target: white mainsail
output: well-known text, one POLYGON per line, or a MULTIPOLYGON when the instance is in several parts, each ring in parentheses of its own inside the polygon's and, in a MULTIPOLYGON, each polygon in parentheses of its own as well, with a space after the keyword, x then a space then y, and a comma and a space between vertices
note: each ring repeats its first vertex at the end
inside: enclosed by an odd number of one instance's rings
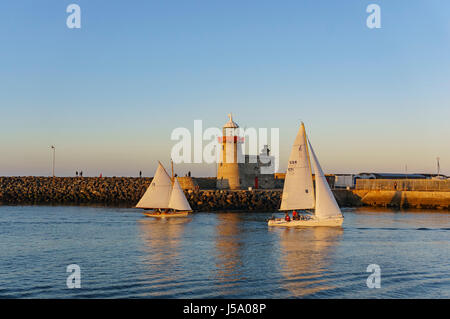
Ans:
POLYGON ((169 201, 172 189, 172 184, 171 179, 164 168, 160 162, 152 182, 136 206, 138 208, 156 208, 165 209, 169 208, 169 201))
POLYGON ((168 206, 169 208, 182 211, 190 211, 192 210, 180 185, 177 178, 175 178, 168 206))
POLYGON ((280 210, 311 209, 315 207, 315 202, 311 166, 309 158, 308 149, 304 124, 302 123, 297 135, 290 154, 288 165, 282 196, 282 200, 280 210))
POLYGON ((337 217, 343 217, 340 209, 330 188, 325 176, 319 163, 315 153, 310 142, 309 143, 314 167, 315 177, 316 199, 315 212, 315 216, 319 219, 323 219, 337 217))

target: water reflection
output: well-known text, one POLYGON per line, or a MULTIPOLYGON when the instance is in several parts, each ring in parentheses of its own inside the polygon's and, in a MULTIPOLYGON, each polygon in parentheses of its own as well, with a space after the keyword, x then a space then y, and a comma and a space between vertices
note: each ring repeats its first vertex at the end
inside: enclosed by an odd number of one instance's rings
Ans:
MULTIPOLYGON (((164 219, 142 218, 138 223, 140 237, 143 243, 144 254, 143 255, 143 264, 148 268, 146 280, 152 281, 152 288, 159 288, 158 283, 162 287, 169 282, 176 282, 184 276, 183 270, 181 253, 182 249, 182 241, 185 225, 191 221, 191 218, 174 218, 164 219)), ((159 295, 156 291, 153 295, 159 295)))
POLYGON ((242 256, 243 245, 242 238, 242 230, 240 226, 242 222, 238 213, 224 213, 217 215, 217 222, 215 234, 216 260, 216 280, 221 283, 222 287, 230 288, 236 286, 239 280, 243 279, 242 268, 243 267, 242 256))
POLYGON ((398 210, 390 208, 367 207, 352 209, 356 213, 353 217, 353 223, 359 228, 386 229, 394 230, 411 228, 409 229, 434 229, 445 228, 449 226, 450 218, 448 218, 450 215, 448 211, 426 210, 413 209, 403 210, 398 210))
POLYGON ((294 297, 300 297, 316 293, 320 291, 333 288, 331 280, 324 279, 324 274, 329 269, 332 262, 334 253, 343 233, 343 229, 339 227, 312 227, 303 229, 295 228, 277 229, 271 230, 279 232, 281 254, 280 258, 281 274, 283 277, 282 286, 291 292, 294 297))

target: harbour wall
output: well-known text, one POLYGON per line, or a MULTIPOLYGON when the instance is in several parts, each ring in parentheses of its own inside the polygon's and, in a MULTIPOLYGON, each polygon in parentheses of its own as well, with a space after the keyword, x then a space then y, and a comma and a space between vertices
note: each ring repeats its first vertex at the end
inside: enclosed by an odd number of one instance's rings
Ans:
MULTIPOLYGON (((90 177, 0 177, 0 204, 9 205, 37 204, 48 205, 98 205, 132 207, 138 202, 151 182, 151 178, 111 177, 96 178, 90 177)), ((282 189, 266 190, 230 190, 204 189, 214 184, 214 178, 194 179, 194 189, 184 191, 194 211, 213 211, 236 210, 265 211, 277 210, 280 204, 282 189)), ((405 208, 440 209, 450 209, 450 192, 440 191, 408 191, 335 189, 333 192, 340 206, 345 207, 371 206, 405 208)))
POLYGON ((443 209, 450 210, 450 192, 442 191, 406 191, 384 190, 352 190, 352 196, 358 199, 363 206, 384 207, 414 208, 421 209, 443 209))
POLYGON ((356 182, 355 189, 360 190, 369 190, 408 191, 419 191, 442 192, 450 192, 450 180, 422 179, 357 179, 356 182))

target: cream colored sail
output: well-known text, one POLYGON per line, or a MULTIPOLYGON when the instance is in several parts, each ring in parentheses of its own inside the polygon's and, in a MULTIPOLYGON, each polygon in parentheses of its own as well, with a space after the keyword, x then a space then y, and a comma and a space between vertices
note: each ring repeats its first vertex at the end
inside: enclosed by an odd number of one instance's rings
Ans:
POLYGON ((192 210, 179 183, 177 178, 175 178, 168 206, 171 209, 182 211, 190 211, 192 210))
POLYGON ((315 207, 314 191, 311 168, 304 124, 302 123, 297 135, 290 154, 285 180, 280 210, 311 209, 315 207))
POLYGON ((314 167, 315 177, 316 195, 315 216, 319 219, 342 217, 342 214, 340 209, 330 188, 325 176, 319 163, 315 153, 310 142, 309 143, 310 149, 312 156, 312 160, 314 167))
POLYGON ((152 182, 136 206, 138 208, 157 209, 155 208, 165 209, 169 208, 169 201, 172 189, 172 184, 171 179, 164 168, 160 162, 152 182))

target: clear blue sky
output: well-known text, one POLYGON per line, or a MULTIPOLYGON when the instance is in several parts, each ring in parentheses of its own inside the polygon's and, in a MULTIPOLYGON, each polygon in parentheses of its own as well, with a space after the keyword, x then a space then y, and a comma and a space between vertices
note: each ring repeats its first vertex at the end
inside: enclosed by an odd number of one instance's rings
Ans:
MULTIPOLYGON (((304 121, 325 172, 402 172, 408 164, 408 172, 436 172, 436 156, 440 155, 443 172, 450 175, 450 2, 446 0, 331 1, 220 1, 216 0, 190 1, 13 0, 0 2, 0 175, 49 175, 51 171, 51 144, 57 145, 57 175, 73 175, 76 170, 83 170, 86 175, 136 175, 140 169, 147 175, 152 175, 158 159, 167 163, 173 143, 170 139, 171 130, 180 126, 192 128, 194 119, 202 119, 205 126, 222 126, 227 120, 226 114, 232 112, 241 127, 279 127, 281 136, 281 166, 283 170, 300 121, 304 121), (66 8, 71 2, 80 5, 82 12, 82 28, 77 30, 66 28, 66 8), (366 8, 371 2, 381 6, 382 29, 366 28, 366 8)), ((182 175, 189 169, 196 175, 215 176, 214 167, 201 165, 179 168, 182 175)))

